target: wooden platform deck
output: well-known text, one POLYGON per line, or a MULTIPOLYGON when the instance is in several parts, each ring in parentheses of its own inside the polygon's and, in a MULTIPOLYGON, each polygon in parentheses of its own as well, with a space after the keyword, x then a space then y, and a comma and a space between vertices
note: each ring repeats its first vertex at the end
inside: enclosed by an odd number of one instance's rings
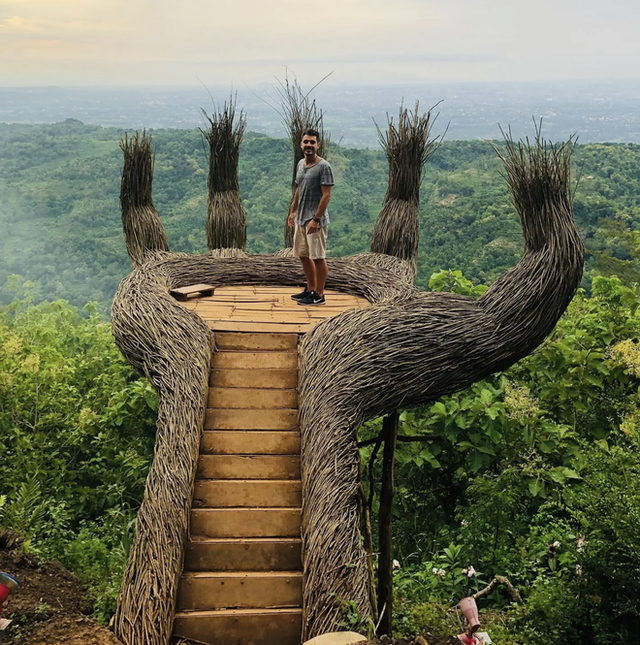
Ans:
POLYGON ((303 582, 301 554, 301 516, 302 494, 300 463, 300 432, 298 424, 298 344, 301 336, 325 319, 349 309, 371 306, 367 300, 329 290, 326 305, 300 306, 290 298, 301 288, 289 287, 236 286, 215 288, 215 294, 179 302, 201 316, 215 333, 216 349, 212 358, 207 408, 198 464, 184 568, 180 579, 173 636, 208 645, 299 645, 301 639, 303 582))
POLYGON ((212 330, 223 332, 244 332, 289 333, 302 334, 308 332, 324 319, 338 314, 345 310, 370 306, 366 299, 330 290, 325 292, 326 304, 315 306, 301 306, 291 299, 291 295, 300 292, 300 287, 239 286, 217 287, 212 296, 185 301, 180 304, 200 315, 212 330))

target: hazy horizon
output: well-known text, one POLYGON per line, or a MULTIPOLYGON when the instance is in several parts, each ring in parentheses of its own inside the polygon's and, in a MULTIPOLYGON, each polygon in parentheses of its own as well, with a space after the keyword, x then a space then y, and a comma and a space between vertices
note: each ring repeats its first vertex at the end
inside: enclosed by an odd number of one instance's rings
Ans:
MULTIPOLYGON (((333 141, 352 147, 378 147, 375 122, 384 127, 388 115, 395 116, 402 101, 411 110, 419 99, 421 112, 440 102, 434 110, 440 114, 433 131, 442 132, 449 125, 446 139, 500 139, 500 126, 512 128, 515 136, 531 136, 534 132, 533 119, 543 119, 544 135, 554 140, 563 140, 576 133, 583 143, 601 141, 640 143, 640 80, 595 82, 457 83, 350 85, 338 84, 327 78, 311 94, 325 114, 325 125, 333 141)), ((209 111, 229 98, 232 87, 222 85, 205 87, 195 86, 9 87, 0 87, 0 122, 17 123, 51 123, 73 118, 88 124, 119 127, 125 130, 203 127, 202 107, 209 111)), ((276 81, 237 88, 237 105, 246 112, 248 129, 281 138, 287 137, 279 114, 276 81)))
POLYGON ((195 77, 193 81, 181 83, 137 82, 90 83, 86 82, 70 83, 42 83, 38 84, 22 83, 0 83, 0 89, 74 89, 105 90, 141 88, 148 89, 158 89, 201 90, 205 92, 213 87, 217 91, 223 88, 227 93, 242 89, 272 89, 280 81, 285 81, 287 77, 291 80, 300 80, 308 90, 318 84, 318 87, 355 88, 392 87, 402 88, 416 86, 448 86, 459 85, 463 86, 514 85, 532 86, 541 85, 555 85, 616 84, 625 83, 640 84, 640 71, 635 70, 634 75, 615 77, 609 75, 590 78, 578 78, 572 77, 553 79, 498 79, 490 81, 482 80, 461 80, 451 79, 427 81, 380 82, 334 81, 335 72, 330 71, 318 78, 312 77, 302 77, 289 67, 283 65, 279 73, 269 78, 249 84, 221 83, 208 84, 195 77))

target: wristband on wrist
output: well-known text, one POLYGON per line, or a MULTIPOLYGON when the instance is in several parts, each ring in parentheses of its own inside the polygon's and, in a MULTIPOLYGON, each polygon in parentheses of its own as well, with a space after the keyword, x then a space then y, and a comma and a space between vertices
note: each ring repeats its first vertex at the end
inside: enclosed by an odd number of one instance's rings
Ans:
POLYGON ((312 218, 316 223, 320 223, 321 219, 318 219, 314 217, 312 218))

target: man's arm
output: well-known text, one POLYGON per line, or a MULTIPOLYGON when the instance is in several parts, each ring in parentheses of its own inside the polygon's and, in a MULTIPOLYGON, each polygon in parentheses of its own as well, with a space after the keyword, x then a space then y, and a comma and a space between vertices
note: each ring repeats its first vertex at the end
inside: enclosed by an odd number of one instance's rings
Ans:
POLYGON ((314 232, 318 229, 318 225, 320 220, 326 211, 330 200, 331 195, 332 185, 321 185, 322 196, 315 214, 308 226, 307 230, 308 234, 314 232))
POLYGON ((291 227, 295 227, 295 220, 299 203, 299 191, 297 187, 296 189, 290 206, 287 223, 291 227))

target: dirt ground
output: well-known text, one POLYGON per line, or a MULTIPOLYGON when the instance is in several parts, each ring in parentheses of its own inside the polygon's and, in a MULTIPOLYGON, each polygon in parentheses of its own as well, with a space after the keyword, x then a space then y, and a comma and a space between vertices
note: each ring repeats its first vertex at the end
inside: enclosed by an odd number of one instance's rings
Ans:
POLYGON ((20 589, 10 597, 4 607, 3 617, 13 621, 6 631, 3 645, 120 645, 118 641, 111 632, 85 615, 91 610, 86 598, 86 590, 78 578, 56 562, 39 563, 35 557, 25 555, 18 549, 5 551, 6 547, 18 546, 6 533, 0 536, 0 569, 16 577, 21 583, 20 589))
POLYGON ((394 639, 384 636, 379 639, 375 639, 370 641, 364 641, 357 645, 461 645, 461 641, 455 637, 447 637, 430 634, 424 634, 426 635, 416 637, 415 639, 406 639, 402 638, 394 639))

